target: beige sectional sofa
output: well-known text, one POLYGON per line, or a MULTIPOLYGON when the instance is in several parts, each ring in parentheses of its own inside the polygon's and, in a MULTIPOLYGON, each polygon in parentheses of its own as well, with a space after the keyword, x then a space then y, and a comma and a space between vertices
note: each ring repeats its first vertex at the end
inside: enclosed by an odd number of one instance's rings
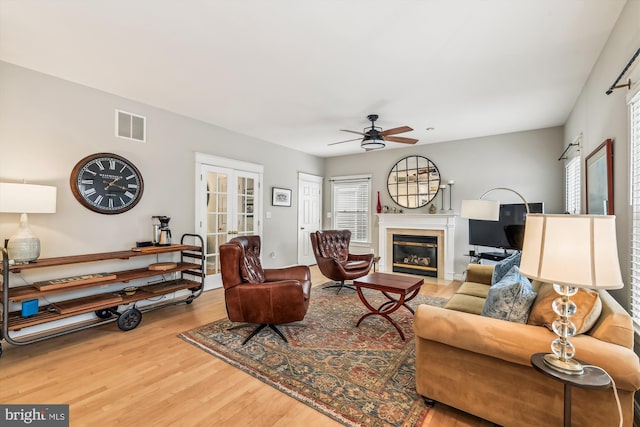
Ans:
MULTIPOLYGON (((444 308, 420 305, 415 312, 414 329, 416 336, 416 388, 421 395, 506 427, 515 426, 561 426, 563 421, 563 384, 536 371, 530 364, 531 355, 538 352, 548 353, 555 334, 545 327, 511 322, 480 316, 484 301, 491 283, 492 266, 471 264, 467 273, 467 280, 444 308)), ((571 339, 576 348, 576 359, 604 368, 614 379, 620 399, 625 426, 633 426, 634 392, 640 388, 640 365, 633 349, 634 330, 630 316, 606 291, 600 291, 602 311, 595 325, 588 331, 571 339)), ((574 426, 618 426, 618 411, 613 390, 589 390, 572 388, 572 418, 574 426)), ((534 283, 534 289, 539 288, 540 283, 534 283)))

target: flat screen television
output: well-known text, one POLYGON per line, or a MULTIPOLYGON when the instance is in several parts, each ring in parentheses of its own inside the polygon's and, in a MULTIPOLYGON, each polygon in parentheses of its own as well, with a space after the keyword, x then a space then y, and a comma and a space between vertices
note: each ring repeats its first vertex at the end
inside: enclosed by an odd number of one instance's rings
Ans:
MULTIPOLYGON (((469 220, 469 245, 481 246, 505 249, 514 249, 521 250, 524 236, 524 226, 526 214, 526 208, 524 203, 519 204, 500 204, 500 216, 499 221, 469 220)), ((544 207, 542 202, 528 203, 530 213, 544 213, 544 207)))

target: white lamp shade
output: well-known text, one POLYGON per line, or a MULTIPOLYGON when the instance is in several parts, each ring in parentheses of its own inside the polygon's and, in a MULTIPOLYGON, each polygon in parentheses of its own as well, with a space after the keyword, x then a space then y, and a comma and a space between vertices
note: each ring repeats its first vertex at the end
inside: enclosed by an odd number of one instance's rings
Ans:
POLYGON ((461 212, 460 214, 462 218, 478 220, 495 221, 499 221, 500 211, 500 203, 496 201, 477 199, 479 200, 462 200, 461 205, 461 212))
POLYGON ((15 183, 0 183, 0 212, 7 213, 56 213, 56 187, 50 186, 15 183))
POLYGON ((608 289, 622 288, 623 284, 618 257, 615 224, 615 216, 595 215, 555 215, 529 214, 526 219, 525 232, 520 269, 521 274, 533 279, 569 286, 608 289))

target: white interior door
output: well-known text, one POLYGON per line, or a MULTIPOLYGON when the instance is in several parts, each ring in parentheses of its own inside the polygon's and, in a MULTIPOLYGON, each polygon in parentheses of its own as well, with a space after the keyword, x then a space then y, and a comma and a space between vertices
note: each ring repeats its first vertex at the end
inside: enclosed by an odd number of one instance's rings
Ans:
POLYGON ((317 263, 313 254, 309 234, 321 228, 322 204, 322 184, 323 178, 318 176, 301 173, 299 173, 298 192, 299 190, 298 201, 298 263, 304 265, 311 265, 317 263))
MULTIPOLYGON (((261 193, 260 188, 261 174, 256 172, 200 163, 197 183, 196 232, 204 238, 205 244, 206 270, 205 290, 222 286, 219 246, 234 237, 240 235, 261 235, 261 225, 259 219, 262 211, 261 206, 261 193)), ((231 162, 232 167, 236 163, 231 162)))

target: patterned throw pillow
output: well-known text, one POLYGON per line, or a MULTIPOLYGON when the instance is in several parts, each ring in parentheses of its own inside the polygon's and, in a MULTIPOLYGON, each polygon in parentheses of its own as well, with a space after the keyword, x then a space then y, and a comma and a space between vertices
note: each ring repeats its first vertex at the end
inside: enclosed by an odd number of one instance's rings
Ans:
POLYGON ((526 323, 528 319, 530 309, 536 297, 536 294, 531 285, 529 279, 521 275, 517 266, 513 266, 509 271, 499 282, 491 286, 488 293, 481 315, 483 316, 520 323, 526 323))
POLYGON ((494 268, 491 284, 493 285, 498 282, 511 270, 514 265, 519 267, 521 258, 521 252, 516 251, 508 257, 497 263, 494 268))

